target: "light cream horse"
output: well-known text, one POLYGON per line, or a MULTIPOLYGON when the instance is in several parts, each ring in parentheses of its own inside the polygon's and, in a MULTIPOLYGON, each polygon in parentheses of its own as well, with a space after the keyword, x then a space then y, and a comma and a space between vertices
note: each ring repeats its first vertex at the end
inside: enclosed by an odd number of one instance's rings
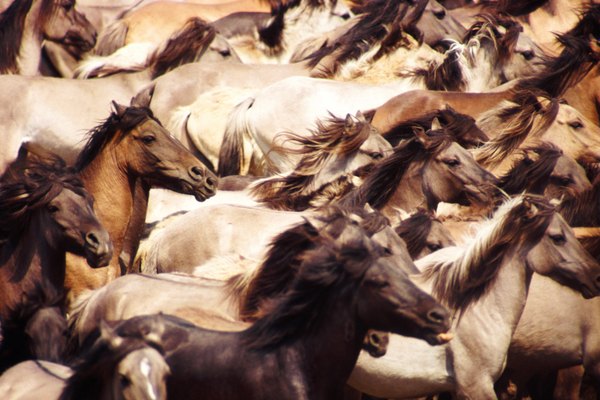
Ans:
POLYGON ((448 247, 416 261, 417 266, 422 272, 416 279, 455 311, 453 326, 454 339, 447 345, 437 348, 422 345, 414 341, 391 335, 387 354, 379 360, 360 358, 349 383, 358 390, 378 397, 391 398, 415 397, 449 391, 455 392, 458 398, 496 399, 493 385, 502 372, 512 335, 521 316, 527 297, 527 291, 533 271, 549 276, 560 283, 577 289, 588 298, 600 294, 599 276, 600 266, 582 247, 565 221, 546 200, 529 195, 516 197, 504 204, 478 234, 463 247, 448 247))

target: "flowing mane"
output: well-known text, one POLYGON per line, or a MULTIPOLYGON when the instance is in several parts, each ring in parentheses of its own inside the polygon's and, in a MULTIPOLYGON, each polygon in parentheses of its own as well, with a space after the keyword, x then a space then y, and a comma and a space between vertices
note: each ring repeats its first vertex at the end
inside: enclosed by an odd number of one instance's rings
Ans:
POLYGON ((48 165, 31 161, 21 174, 4 175, 0 189, 0 239, 0 249, 2 253, 7 249, 6 244, 13 239, 17 242, 22 233, 28 226, 33 213, 44 207, 53 200, 65 187, 85 197, 83 184, 75 173, 60 164, 48 165))
POLYGON ((376 0, 368 2, 361 14, 357 18, 357 22, 346 32, 330 44, 326 44, 306 58, 310 67, 315 69, 325 57, 332 58, 331 66, 323 70, 318 71, 319 77, 330 77, 336 74, 341 65, 350 60, 357 59, 377 46, 377 50, 372 60, 377 60, 402 45, 405 31, 416 38, 420 38, 421 33, 414 25, 420 18, 426 7, 427 0, 419 0, 414 10, 409 16, 410 21, 403 21, 410 7, 409 2, 400 0, 376 0))
POLYGON ((356 291, 366 271, 377 258, 382 255, 381 249, 370 246, 370 241, 359 228, 347 235, 343 238, 320 237, 317 247, 302 254, 302 263, 290 289, 272 303, 271 309, 242 334, 243 341, 252 349, 270 349, 290 341, 298 337, 310 334, 314 327, 324 318, 328 318, 330 305, 336 297, 356 296, 356 291))
POLYGON ((432 122, 436 117, 446 131, 446 132, 455 137, 457 142, 466 148, 471 147, 473 144, 469 142, 469 136, 475 132, 481 141, 484 142, 489 140, 483 131, 480 130, 475 121, 475 119, 468 115, 456 112, 453 108, 447 105, 444 109, 440 109, 430 112, 418 117, 400 122, 395 126, 386 132, 381 133, 390 143, 394 147, 398 145, 401 140, 408 139, 414 136, 414 128, 419 127, 426 131, 431 129, 432 122))
POLYGON ((112 112, 108 118, 102 123, 88 132, 88 141, 81 151, 75 164, 75 170, 80 171, 86 167, 103 149, 116 135, 128 132, 142 121, 146 119, 155 119, 151 110, 145 107, 127 107, 123 113, 112 112))
MULTIPOLYGON (((297 145, 297 149, 280 146, 276 146, 271 150, 303 155, 292 173, 284 176, 268 178, 257 182, 252 185, 251 194, 259 201, 274 209, 295 210, 300 211, 308 208, 310 201, 315 196, 315 192, 307 192, 311 184, 325 163, 333 157, 342 157, 356 153, 374 130, 368 122, 359 120, 348 130, 348 119, 338 118, 331 114, 329 120, 325 123, 318 121, 316 130, 309 136, 302 136, 289 133, 285 135, 285 142, 297 145)), ((316 192, 320 192, 325 188, 314 188, 316 192)))
POLYGON ((557 39, 564 47, 560 55, 553 57, 547 56, 543 58, 541 71, 533 76, 521 79, 517 84, 515 89, 537 89, 542 90, 551 96, 557 98, 562 96, 566 90, 579 82, 597 64, 600 59, 600 54, 594 52, 590 47, 590 37, 577 37, 568 33, 559 36, 557 39))
POLYGON ((426 244, 426 240, 431 230, 432 224, 436 219, 430 211, 421 209, 409 217, 401 222, 394 230, 406 243, 410 256, 414 259, 416 255, 420 253, 426 244))
MULTIPOLYGON (((0 14, 0 74, 18 73, 18 69, 17 60, 23 37, 22 36, 26 17, 30 10, 34 0, 13 0, 11 4, 0 14)), ((52 11, 54 4, 54 0, 37 0, 42 2, 40 9, 40 18, 36 20, 36 24, 41 27, 46 23, 47 19, 53 15, 52 11)))
POLYGON ((515 94, 511 101, 502 102, 499 108, 491 110, 483 115, 478 121, 479 127, 486 132, 496 132, 491 140, 475 152, 475 159, 485 167, 495 166, 504 160, 509 154, 515 150, 528 138, 539 137, 547 130, 557 117, 560 105, 558 99, 538 98, 534 92, 526 91, 520 91, 515 94))
POLYGON ((503 176, 499 179, 498 186, 506 193, 510 195, 515 195, 526 191, 529 193, 542 195, 549 182, 550 176, 555 167, 559 157, 564 153, 556 146, 548 142, 544 142, 537 146, 525 148, 519 151, 520 155, 519 159, 515 161, 511 169, 503 176), (537 156, 533 160, 529 154, 534 152, 537 156))
POLYGON ((492 219, 486 222, 476 235, 466 246, 442 249, 416 262, 422 266, 422 279, 431 281, 433 285, 432 292, 437 299, 461 313, 471 304, 485 294, 497 275, 504 256, 510 248, 516 249, 531 240, 539 239, 548 225, 555 209, 548 201, 538 196, 522 195, 509 200, 498 209, 492 219))
POLYGON ((600 226, 600 179, 596 179, 593 184, 592 188, 575 197, 568 198, 559 205, 558 210, 568 223, 572 226, 600 226))
POLYGON ((440 131, 431 131, 425 134, 428 142, 425 146, 422 141, 415 137, 400 144, 394 149, 394 153, 381 161, 374 166, 361 185, 342 197, 337 203, 343 207, 359 208, 368 203, 375 209, 382 209, 394 193, 408 168, 413 163, 424 162, 445 149, 454 141, 452 137, 440 131))

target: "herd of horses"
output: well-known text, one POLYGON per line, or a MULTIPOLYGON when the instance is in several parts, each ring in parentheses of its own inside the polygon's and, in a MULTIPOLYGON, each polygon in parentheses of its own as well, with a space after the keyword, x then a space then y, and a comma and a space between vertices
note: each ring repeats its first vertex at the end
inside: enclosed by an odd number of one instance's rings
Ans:
POLYGON ((139 0, 0 0, 0 127, 4 143, 0 151, 0 398, 5 399, 308 399, 586 399, 600 397, 600 5, 588 0, 442 0, 139 0))

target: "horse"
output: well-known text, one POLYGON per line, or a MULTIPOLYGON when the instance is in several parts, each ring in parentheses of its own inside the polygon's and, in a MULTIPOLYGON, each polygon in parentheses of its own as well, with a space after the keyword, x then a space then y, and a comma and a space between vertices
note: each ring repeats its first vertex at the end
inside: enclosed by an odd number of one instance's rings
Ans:
MULTIPOLYGON (((123 72, 142 71, 149 68, 154 68, 158 58, 162 58, 159 62, 163 65, 159 68, 164 69, 168 67, 167 63, 172 62, 169 52, 173 52, 176 47, 192 46, 194 48, 203 47, 197 58, 201 58, 203 62, 241 62, 240 58, 231 45, 211 25, 199 18, 190 18, 183 26, 164 41, 155 45, 144 43, 134 43, 118 49, 109 56, 88 55, 81 60, 74 69, 72 76, 79 79, 102 77, 123 72), (207 32, 206 36, 197 33, 207 32), (191 45, 195 41, 199 42, 191 45)), ((159 75, 161 71, 154 71, 153 76, 159 75)))
MULTIPOLYGON (((16 160, 10 173, 3 175, 0 184, 0 210, 2 223, 0 227, 0 283, 1 287, 0 302, 0 318, 5 329, 13 324, 21 328, 34 340, 41 338, 35 331, 33 318, 39 317, 49 322, 53 317, 45 318, 37 312, 37 308, 59 306, 64 321, 64 299, 65 255, 67 251, 83 256, 91 268, 107 265, 112 256, 112 246, 108 233, 100 224, 92 208, 92 198, 85 190, 81 181, 62 164, 43 164, 21 158, 16 160)), ((41 353, 28 355, 56 359, 56 355, 46 351, 43 343, 31 343, 26 339, 29 348, 41 353)), ((50 321, 46 333, 54 332, 59 336, 48 340, 58 346, 63 332, 52 330, 50 321)))
POLYGON ((200 203, 215 194, 217 178, 195 157, 165 130, 148 107, 150 97, 141 95, 132 99, 130 107, 113 103, 114 110, 103 122, 88 132, 86 144, 79 154, 75 166, 87 191, 94 196, 98 217, 110 234, 114 248, 114 254, 107 267, 93 270, 83 267, 83 260, 77 256, 67 255, 67 268, 66 285, 71 291, 71 296, 77 296, 84 288, 96 288, 130 270, 144 225, 150 189, 155 186, 191 196, 200 203), (110 182, 110 192, 105 189, 110 182))
POLYGON ((168 396, 175 399, 186 398, 201 393, 208 398, 339 398, 359 352, 367 329, 374 328, 422 338, 433 344, 441 343, 449 338, 442 334, 446 330, 447 314, 431 298, 411 290, 411 285, 401 286, 410 280, 383 255, 383 250, 374 243, 354 224, 343 224, 338 238, 321 238, 316 248, 306 252, 289 291, 274 300, 270 309, 249 328, 240 332, 217 332, 196 327, 173 317, 161 316, 136 317, 123 322, 122 328, 132 332, 137 324, 148 326, 152 320, 165 325, 156 332, 164 332, 166 337, 179 337, 165 355, 172 373, 167 382, 168 396), (253 372, 238 367, 245 362, 251 363, 253 372), (227 379, 232 385, 216 385, 216 380, 227 379), (213 350, 217 348, 230 350, 217 354, 213 350), (326 376, 315 371, 329 370, 326 376), (174 328, 178 334, 168 333, 174 328))
MULTIPOLYGON (((295 0, 273 7, 270 14, 266 13, 265 18, 254 14, 248 15, 250 27, 247 31, 236 30, 231 36, 224 36, 244 63, 287 63, 296 44, 308 37, 314 37, 336 27, 350 17, 350 12, 342 2, 314 0, 295 0)), ((123 17, 105 28, 98 41, 97 51, 99 55, 107 56, 126 45, 146 44, 146 54, 168 38, 178 28, 183 25, 189 18, 198 17, 217 26, 229 23, 225 20, 217 21, 208 14, 206 5, 185 3, 169 4, 159 2, 145 6, 123 17), (156 21, 166 19, 160 29, 156 29, 156 21)), ((239 18, 234 22, 239 29, 239 18)), ((228 18, 224 15, 216 19, 228 18)))
MULTIPOLYGON (((16 75, 0 75, 2 124, 2 129, 5 133, 5 143, 0 154, 0 171, 4 171, 8 163, 16 157, 20 144, 27 138, 31 141, 38 143, 61 156, 70 164, 74 162, 82 145, 82 135, 104 118, 113 100, 122 103, 129 102, 131 98, 148 86, 157 73, 163 73, 171 67, 173 62, 188 62, 206 49, 207 43, 198 40, 186 43, 187 47, 177 46, 167 50, 158 57, 153 67, 142 72, 127 74, 121 74, 90 80, 79 80, 42 77, 27 77, 16 75), (21 93, 17 99, 9 94, 21 93), (59 98, 55 93, 62 93, 59 98)), ((194 38, 210 38, 212 30, 208 27, 194 24, 189 28, 196 32, 194 38)))
POLYGON ((350 190, 335 201, 342 206, 360 207, 367 203, 386 214, 396 207, 408 212, 412 212, 421 207, 434 212, 440 202, 464 204, 489 205, 494 195, 493 186, 496 180, 494 176, 477 164, 471 155, 450 136, 441 130, 425 132, 419 130, 412 139, 404 141, 394 149, 394 153, 380 162, 369 172, 360 185, 350 190))
POLYGON ((6 400, 21 400, 39 398, 55 400, 95 399, 102 400, 166 400, 166 380, 170 372, 169 368, 163 357, 162 343, 150 338, 140 338, 122 337, 115 334, 107 323, 100 321, 100 336, 90 345, 86 352, 78 357, 72 368, 59 364, 39 360, 23 362, 6 371, 0 378, 0 390, 6 400))
POLYGON ((357 170, 367 168, 392 151, 389 143, 371 127, 360 112, 355 117, 348 114, 345 119, 332 117, 324 121, 318 121, 314 130, 310 136, 304 137, 291 134, 282 135, 281 141, 293 144, 294 149, 287 152, 290 163, 296 162, 296 166, 289 174, 268 177, 252 183, 239 191, 227 192, 220 191, 217 195, 201 205, 185 199, 174 193, 153 190, 150 195, 149 210, 146 221, 151 222, 159 221, 177 212, 186 211, 211 204, 232 203, 253 206, 263 205, 279 209, 299 211, 326 203, 328 192, 336 192, 327 188, 338 186, 357 170))
POLYGON ((75 9, 75 0, 30 0, 20 1, 14 0, 7 9, 0 14, 0 74, 40 75, 39 68, 42 56, 42 41, 47 40, 57 42, 76 48, 81 51, 88 51, 94 46, 96 38, 96 32, 94 28, 84 15, 75 9))
POLYGON ((508 201, 496 211, 493 218, 463 247, 450 247, 439 250, 417 261, 416 265, 421 271, 416 280, 453 311, 452 331, 455 337, 447 345, 439 347, 425 347, 418 342, 392 335, 386 355, 376 360, 360 358, 348 384, 367 394, 388 398, 415 397, 453 390, 459 398, 496 399, 493 384, 502 372, 507 351, 525 305, 529 283, 534 272, 548 276, 560 283, 578 291, 587 299, 600 293, 599 279, 600 264, 593 260, 576 239, 570 227, 547 200, 534 195, 520 195, 508 201))
POLYGON ((504 193, 515 195, 525 192, 542 195, 550 199, 560 199, 565 196, 570 197, 576 196, 592 188, 592 186, 582 166, 577 163, 573 158, 565 156, 563 152, 556 146, 547 142, 543 142, 539 145, 524 148, 519 151, 519 156, 507 174, 499 178, 498 186, 504 193))
POLYGON ((406 242, 407 248, 410 255, 413 260, 417 260, 442 248, 455 245, 454 239, 439 219, 435 218, 432 213, 424 209, 420 209, 401 221, 394 229, 397 234, 406 242))
MULTIPOLYGON (((249 251, 256 252, 262 241, 254 240, 246 250, 238 246, 239 255, 224 262, 222 257, 216 262, 205 263, 199 268, 200 276, 191 276, 169 273, 161 273, 157 275, 129 275, 121 277, 92 293, 81 296, 71 308, 71 330, 80 342, 95 326, 98 319, 114 320, 125 319, 144 314, 163 312, 176 315, 202 327, 220 330, 239 330, 245 327, 239 320, 248 321, 250 316, 258 309, 258 302, 264 302, 287 289, 292 275, 296 273, 302 254, 315 245, 314 236, 332 233, 342 223, 356 220, 371 237, 384 248, 396 265, 407 272, 415 272, 406 247, 378 212, 367 213, 357 210, 351 213, 333 208, 315 215, 296 215, 296 220, 288 226, 279 223, 279 229, 267 241, 259 263, 248 257, 249 251), (151 306, 140 307, 140 303, 125 300, 151 287, 156 294, 151 306), (288 277, 277 281, 282 284, 271 284, 275 276, 288 277), (241 304, 254 303, 250 308, 241 304)), ((140 268, 142 272, 151 273, 152 269, 167 270, 169 265, 154 266, 145 258, 140 268)), ((269 219, 273 222, 272 213, 268 212, 259 213, 253 222, 269 219)), ((417 243, 421 240, 436 240, 434 235, 429 234, 412 240, 417 243)), ((197 263, 188 257, 184 265, 197 263)), ((234 242, 250 244, 251 240, 245 239, 234 242)), ((255 232, 239 232, 252 235, 256 239, 255 232)), ((238 216, 247 217, 253 215, 247 214, 238 216)), ((142 250, 140 256, 145 257, 142 250)))

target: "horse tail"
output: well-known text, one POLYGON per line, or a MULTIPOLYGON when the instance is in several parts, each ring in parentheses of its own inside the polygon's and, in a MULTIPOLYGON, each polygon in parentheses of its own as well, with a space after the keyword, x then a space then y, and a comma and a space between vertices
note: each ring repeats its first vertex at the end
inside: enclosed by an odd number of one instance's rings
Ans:
POLYGON ((128 24, 123 20, 117 20, 102 30, 98 37, 94 50, 94 54, 98 56, 107 56, 113 53, 125 45, 128 31, 128 24))
POLYGON ((146 68, 148 57, 155 49, 154 43, 134 43, 123 46, 111 54, 106 56, 97 56, 95 55, 89 56, 79 63, 73 74, 75 78, 82 79, 86 79, 111 75, 120 72, 126 72, 140 71, 146 68))
POLYGON ((188 123, 192 113, 191 106, 180 106, 175 109, 172 114, 167 127, 170 132, 187 148, 209 168, 211 172, 215 173, 214 163, 209 159, 194 140, 189 130, 188 123))
POLYGON ((217 169, 219 176, 240 175, 245 157, 244 144, 243 142, 244 134, 249 134, 249 127, 247 123, 247 111, 251 108, 254 103, 255 99, 250 97, 237 105, 229 114, 219 155, 218 168, 217 169))

